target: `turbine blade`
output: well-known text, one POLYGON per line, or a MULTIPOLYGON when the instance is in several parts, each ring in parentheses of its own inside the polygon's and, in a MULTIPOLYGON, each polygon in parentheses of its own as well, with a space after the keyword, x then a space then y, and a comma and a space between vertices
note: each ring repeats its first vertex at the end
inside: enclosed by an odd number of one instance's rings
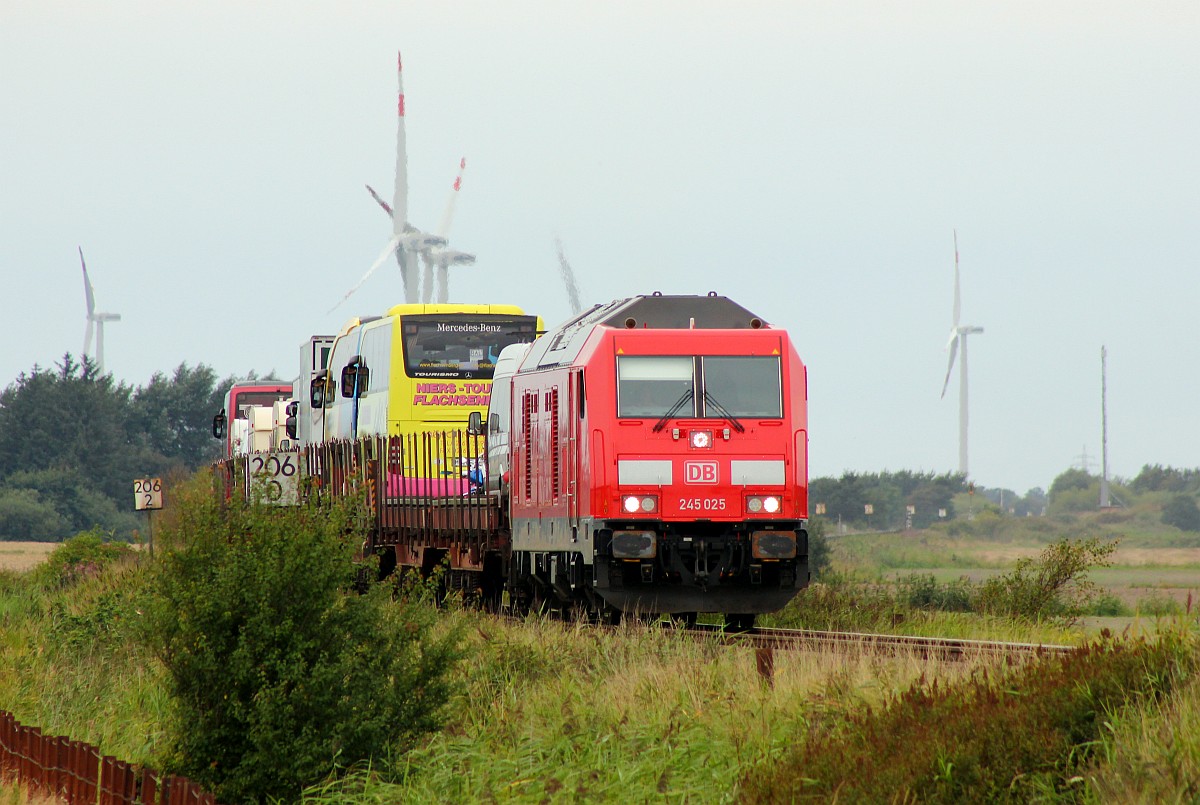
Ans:
POLYGON ((366 282, 367 279, 391 256, 396 252, 402 238, 402 235, 395 235, 389 241, 387 246, 372 265, 358 282, 332 307, 327 312, 332 312, 343 303, 366 282))
POLYGON ((392 207, 369 185, 365 185, 367 190, 373 198, 382 208, 391 219, 392 216, 392 207))
POLYGON ((454 182, 438 229, 437 234, 443 237, 448 237, 456 207, 458 195, 461 188, 463 177, 465 170, 465 156, 460 161, 459 171, 454 182))
POLYGON ((576 315, 581 312, 581 307, 578 288, 573 270, 566 257, 563 244, 560 238, 556 238, 555 243, 560 265, 560 274, 567 292, 572 315, 576 315))
POLYGON ((86 309, 89 320, 93 314, 95 306, 94 301, 94 292, 87 273, 85 262, 81 247, 78 247, 81 260, 85 289, 86 309))
POLYGON ((83 350, 83 355, 88 355, 92 343, 95 324, 93 319, 89 317, 85 329, 85 338, 83 350))
POLYGON ((956 329, 959 325, 961 304, 960 291, 959 256, 957 242, 957 233, 955 228, 954 233, 954 249, 955 255, 954 278, 954 297, 952 327, 956 329))
POLYGON ((401 55, 398 51, 397 58, 398 92, 397 109, 398 118, 396 172, 392 206, 393 234, 403 234, 407 220, 408 198, 405 105, 401 55))
POLYGON ((950 354, 944 385, 941 394, 941 398, 944 398, 955 361, 958 344, 958 333, 955 332, 949 344, 950 354))

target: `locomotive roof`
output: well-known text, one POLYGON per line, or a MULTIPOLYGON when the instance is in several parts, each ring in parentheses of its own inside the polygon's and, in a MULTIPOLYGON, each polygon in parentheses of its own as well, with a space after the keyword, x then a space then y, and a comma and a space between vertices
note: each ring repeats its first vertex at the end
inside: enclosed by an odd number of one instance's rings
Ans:
POLYGON ((727 297, 714 294, 704 295, 664 295, 656 293, 615 300, 605 305, 597 305, 549 331, 535 342, 523 366, 527 368, 558 366, 574 362, 592 331, 598 326, 620 329, 756 329, 767 325, 756 315, 727 297))

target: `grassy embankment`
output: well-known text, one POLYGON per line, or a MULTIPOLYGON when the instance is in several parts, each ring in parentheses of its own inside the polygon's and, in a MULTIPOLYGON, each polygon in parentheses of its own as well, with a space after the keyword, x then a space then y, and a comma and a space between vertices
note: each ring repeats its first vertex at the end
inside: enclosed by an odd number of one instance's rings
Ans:
MULTIPOLYGON (((965 580, 976 584, 1008 572, 1018 560, 1035 558, 1052 542, 1063 539, 1082 540, 1091 537, 1117 544, 1108 566, 1091 568, 1088 575, 1099 593, 1081 624, 1089 634, 1104 628, 1119 630, 1131 624, 1136 616, 1147 618, 1183 614, 1200 606, 1200 536, 1161 523, 1161 508, 1151 494, 1141 503, 1129 509, 1031 518, 1004 517, 993 510, 978 512, 972 520, 957 520, 919 532, 856 534, 829 537, 834 568, 863 582, 892 583, 917 577, 930 577, 941 585, 965 580)), ((956 500, 956 510, 967 512, 967 502, 956 500)))
MULTIPOLYGON (((752 653, 645 626, 628 626, 613 634, 545 621, 504 624, 470 613, 450 612, 448 617, 467 621, 471 644, 448 725, 409 754, 310 791, 309 799, 329 801, 615 801, 721 801, 775 790, 770 781, 807 774, 797 763, 809 741, 856 740, 859 733, 829 734, 830 725, 861 724, 868 735, 873 713, 888 713, 903 724, 902 703, 936 691, 965 691, 988 668, 992 687, 1005 685, 995 668, 979 661, 952 665, 909 657, 779 652, 773 687, 759 681, 752 653)), ((66 584, 47 584, 30 574, 0 573, 0 705, 26 722, 88 741, 128 760, 157 764, 171 710, 163 692, 163 671, 154 655, 136 640, 139 590, 146 567, 130 557, 105 570, 83 572, 66 584)), ((1105 701, 1100 727, 1083 732, 1092 748, 1055 761, 1074 782, 1055 788, 1052 774, 1040 782, 1049 798, 1076 801, 1189 801, 1196 797, 1200 768, 1200 686, 1193 676, 1155 666, 1151 671, 1168 683, 1129 703, 1105 701)), ((992 560, 996 573, 1008 568, 998 549, 1037 553, 1047 543, 1022 534, 1000 538, 932 531, 922 534, 832 538, 836 567, 865 566, 880 579, 897 570, 958 571, 992 560), (876 567, 854 556, 876 557, 876 567)), ((895 631, 1078 643, 1085 635, 1075 627, 961 613, 891 611, 895 631)), ((834 764, 827 772, 833 779, 862 777, 862 769, 834 764)), ((1176 617, 1170 630, 1182 636, 1196 630, 1195 617, 1176 617)), ((1163 622, 1143 617, 1130 630, 1145 633, 1163 622)), ((940 773, 953 780, 952 754, 942 753, 940 773)), ((827 611, 857 607, 859 602, 834 599, 827 611)), ((1136 570, 1117 554, 1113 572, 1136 570)), ((852 621, 862 615, 847 610, 838 616, 852 621)))

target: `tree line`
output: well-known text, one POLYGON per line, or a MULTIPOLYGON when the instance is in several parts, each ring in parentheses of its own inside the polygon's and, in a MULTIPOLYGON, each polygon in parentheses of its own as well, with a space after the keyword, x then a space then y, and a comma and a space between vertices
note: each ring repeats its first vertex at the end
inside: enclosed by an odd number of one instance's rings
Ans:
MULTIPOLYGON (((54 368, 35 367, 0 392, 0 539, 58 540, 98 527, 119 538, 128 539, 144 522, 133 513, 132 480, 190 472, 217 459, 221 444, 211 437, 211 420, 235 378, 218 379, 211 367, 182 363, 169 374, 156 373, 145 386, 133 387, 98 372, 89 358, 76 361, 69 352, 54 368)), ((969 485, 961 473, 912 472, 845 473, 839 478, 814 478, 809 486, 809 506, 814 516, 853 527, 880 530, 926 527, 956 517, 955 499, 994 507, 1001 513, 1023 516, 1096 510, 1100 478, 1080 469, 1068 469, 1054 480, 1048 494, 1038 487, 1020 495, 1011 490, 969 485)), ((1132 481, 1114 480, 1111 486, 1118 502, 1128 504, 1143 494, 1162 497, 1165 522, 1187 530, 1200 530, 1200 513, 1195 500, 1200 491, 1200 470, 1146 465, 1132 481)))
MULTIPOLYGON (((1055 478, 1047 492, 1036 486, 1022 495, 1005 488, 991 488, 969 482, 962 474, 902 471, 873 473, 844 472, 840 478, 812 478, 809 489, 809 510, 815 517, 858 530, 898 530, 904 528, 924 529, 939 521, 951 520, 969 505, 975 513, 985 510, 1016 517, 1075 514, 1099 509, 1101 477, 1079 468, 1068 468, 1055 478)), ((1184 469, 1156 464, 1144 466, 1133 479, 1113 478, 1109 483, 1111 503, 1121 508, 1145 502, 1161 510, 1161 521, 1185 531, 1200 531, 1200 469, 1184 469)))
POLYGON ((58 540, 98 527, 120 539, 129 539, 144 522, 133 513, 132 481, 140 477, 162 477, 189 472, 218 458, 221 444, 211 436, 211 423, 235 377, 218 379, 212 368, 202 364, 192 367, 182 362, 171 374, 156 373, 145 386, 133 387, 100 372, 87 356, 79 362, 68 352, 52 369, 36 366, 0 392, 0 539, 58 540))

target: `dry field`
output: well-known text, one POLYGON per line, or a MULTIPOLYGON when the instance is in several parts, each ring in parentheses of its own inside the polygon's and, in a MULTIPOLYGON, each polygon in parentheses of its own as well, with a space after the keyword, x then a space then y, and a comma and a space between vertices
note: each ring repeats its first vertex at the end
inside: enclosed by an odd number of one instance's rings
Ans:
POLYGON ((22 571, 30 569, 40 563, 61 543, 49 542, 0 541, 0 570, 11 570, 22 571))

